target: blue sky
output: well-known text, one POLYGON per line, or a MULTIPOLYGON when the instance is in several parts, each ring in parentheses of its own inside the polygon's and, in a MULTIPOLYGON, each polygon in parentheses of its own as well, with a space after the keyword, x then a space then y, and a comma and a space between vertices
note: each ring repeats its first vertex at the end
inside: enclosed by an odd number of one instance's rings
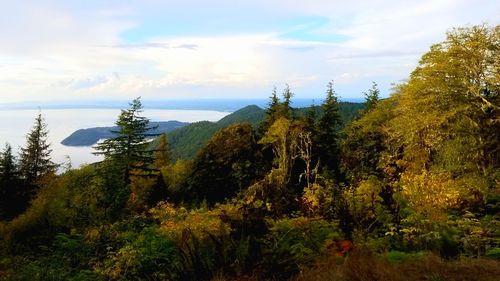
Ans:
POLYGON ((420 56, 427 51, 431 44, 444 40, 446 31, 453 27, 486 23, 492 25, 500 24, 500 4, 494 0, 336 1, 255 0, 251 1, 161 1, 157 0, 73 1, 0 1, 0 95, 3 102, 75 100, 92 100, 129 99, 140 95, 147 99, 267 98, 275 85, 280 90, 288 83, 298 98, 319 98, 323 96, 327 82, 334 79, 336 92, 343 98, 358 98, 376 80, 385 96, 390 93, 391 85, 403 81, 416 65, 420 56))

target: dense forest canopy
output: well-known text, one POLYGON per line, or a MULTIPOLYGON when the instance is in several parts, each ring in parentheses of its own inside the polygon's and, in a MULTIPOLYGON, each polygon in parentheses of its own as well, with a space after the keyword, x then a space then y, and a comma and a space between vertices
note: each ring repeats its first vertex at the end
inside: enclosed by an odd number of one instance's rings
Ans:
MULTIPOLYGON (((291 106, 292 90, 286 86, 281 95, 273 91, 262 121, 255 124, 228 121, 217 130, 191 160, 172 158, 168 136, 161 136, 153 147, 147 143, 149 123, 141 114, 142 104, 137 98, 119 116, 115 136, 96 147, 105 161, 56 175, 50 155, 43 118, 39 115, 18 158, 7 144, 0 158, 0 280, 284 280, 292 278, 296 280, 494 280, 499 277, 500 238, 500 26, 483 26, 451 29, 444 41, 432 46, 406 81, 395 86, 390 98, 380 99, 376 82, 365 92, 366 103, 351 123, 342 117, 334 82, 327 83, 324 103, 299 112, 291 106)), ((252 115, 251 120, 262 120, 252 115)))

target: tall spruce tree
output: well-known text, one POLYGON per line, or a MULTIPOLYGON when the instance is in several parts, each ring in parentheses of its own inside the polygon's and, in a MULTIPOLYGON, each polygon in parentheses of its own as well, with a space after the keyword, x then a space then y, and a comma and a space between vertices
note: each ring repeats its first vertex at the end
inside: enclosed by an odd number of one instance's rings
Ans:
POLYGON ((309 132, 314 136, 316 135, 317 126, 318 112, 317 108, 318 107, 313 104, 311 104, 307 109, 302 121, 304 125, 304 129, 309 132))
POLYGON ((155 128, 149 126, 149 121, 146 117, 140 116, 143 107, 139 96, 129 104, 130 108, 122 111, 116 122, 118 129, 117 131, 112 131, 116 136, 99 143, 95 148, 97 151, 93 154, 100 155, 104 155, 106 160, 112 161, 114 165, 121 168, 125 183, 130 183, 129 177, 134 169, 140 173, 150 170, 149 165, 153 163, 154 158, 153 155, 154 150, 148 149, 149 145, 147 141, 148 137, 157 136, 148 132, 155 128))
POLYGON ((322 113, 318 121, 317 140, 318 152, 320 160, 320 165, 323 167, 322 170, 338 180, 340 176, 339 169, 339 160, 338 137, 338 133, 342 122, 339 113, 339 105, 337 96, 333 88, 333 81, 328 83, 327 88, 326 97, 321 106, 322 110, 322 113))
POLYGON ((277 94, 276 87, 274 87, 267 109, 266 109, 264 121, 261 124, 258 131, 261 136, 265 134, 275 121, 282 117, 289 119, 293 119, 293 111, 291 105, 291 99, 293 95, 288 84, 285 88, 282 93, 283 101, 280 100, 277 94))
POLYGON ((0 155, 0 220, 11 218, 20 212, 23 208, 23 207, 20 201, 27 201, 22 199, 24 194, 23 194, 20 182, 14 155, 12 153, 12 149, 10 145, 6 144, 4 149, 0 155))
POLYGON ((261 123, 258 131, 260 136, 265 134, 265 133, 269 128, 277 119, 277 118, 280 108, 281 103, 277 95, 277 92, 276 87, 274 87, 267 107, 265 113, 265 117, 263 121, 261 123))
POLYGON ((48 174, 53 173, 56 171, 58 165, 52 162, 50 155, 52 151, 48 142, 48 133, 47 126, 40 112, 35 120, 35 123, 32 129, 26 138, 27 142, 25 147, 21 148, 20 159, 20 170, 21 176, 27 185, 36 186, 39 179, 48 174))
POLYGON ((131 185, 131 176, 147 177, 154 176, 152 172, 154 170, 152 166, 154 159, 153 155, 154 150, 149 148, 148 137, 156 136, 157 134, 148 133, 155 127, 150 127, 148 119, 140 115, 143 107, 139 97, 129 103, 130 107, 126 110, 122 110, 115 124, 118 128, 114 133, 115 137, 106 140, 93 147, 97 150, 94 154, 99 155, 103 155, 105 159, 100 165, 99 173, 102 179, 102 191, 103 195, 100 202, 105 211, 107 219, 112 221, 118 219, 123 215, 127 213, 127 203, 131 197, 132 192, 131 185))

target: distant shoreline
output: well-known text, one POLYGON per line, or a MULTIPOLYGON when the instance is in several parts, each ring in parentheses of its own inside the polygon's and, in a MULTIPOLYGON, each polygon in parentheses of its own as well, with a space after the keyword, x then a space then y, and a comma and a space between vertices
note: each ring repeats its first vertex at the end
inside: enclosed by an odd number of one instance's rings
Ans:
MULTIPOLYGON (((233 112, 252 103, 253 104, 265 109, 270 99, 200 99, 198 100, 143 100, 144 109, 184 110, 206 110, 226 112, 233 112)), ((0 103, 0 110, 9 110, 64 109, 122 109, 128 107, 128 101, 122 100, 116 101, 107 100, 103 101, 80 101, 42 102, 31 101, 16 103, 0 103)), ((294 107, 307 107, 313 104, 317 105, 321 104, 323 98, 312 99, 294 99, 292 105, 294 107)), ((365 101, 359 97, 355 99, 341 99, 340 101, 344 102, 359 103, 365 101)))

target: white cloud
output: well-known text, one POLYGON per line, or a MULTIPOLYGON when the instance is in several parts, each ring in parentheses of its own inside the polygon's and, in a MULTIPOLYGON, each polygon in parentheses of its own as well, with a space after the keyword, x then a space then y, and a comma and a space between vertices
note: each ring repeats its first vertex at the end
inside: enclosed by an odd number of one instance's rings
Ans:
POLYGON ((53 99, 126 98, 140 95, 155 97, 267 97, 273 85, 281 86, 288 82, 298 95, 316 97, 323 94, 325 84, 333 78, 338 84, 337 92, 344 92, 343 97, 358 96, 375 79, 386 92, 392 83, 405 78, 416 64, 419 57, 430 45, 443 39, 445 31, 454 26, 483 23, 498 24, 500 5, 492 1, 469 0, 413 1, 272 1, 256 0, 242 4, 243 8, 232 5, 233 1, 218 1, 199 4, 196 11, 184 3, 172 1, 166 8, 163 1, 115 2, 115 7, 92 1, 84 2, 88 6, 82 7, 70 2, 30 1, 11 1, 3 3, 0 12, 0 98, 5 101, 53 99), (150 37, 138 42, 128 42, 121 37, 122 32, 139 25, 160 8, 171 12, 163 17, 183 16, 178 26, 166 26, 165 29, 181 29, 190 19, 214 13, 219 16, 230 14, 227 25, 235 25, 235 30, 217 33, 175 35, 150 37), (330 23, 313 31, 317 34, 336 36, 342 35, 344 39, 333 43, 282 38, 283 33, 294 29, 292 25, 279 30, 273 25, 266 31, 255 31, 244 26, 259 25, 259 16, 276 17, 281 19, 310 16, 327 17, 330 23), (237 17, 254 19, 247 22, 236 22, 237 17))

